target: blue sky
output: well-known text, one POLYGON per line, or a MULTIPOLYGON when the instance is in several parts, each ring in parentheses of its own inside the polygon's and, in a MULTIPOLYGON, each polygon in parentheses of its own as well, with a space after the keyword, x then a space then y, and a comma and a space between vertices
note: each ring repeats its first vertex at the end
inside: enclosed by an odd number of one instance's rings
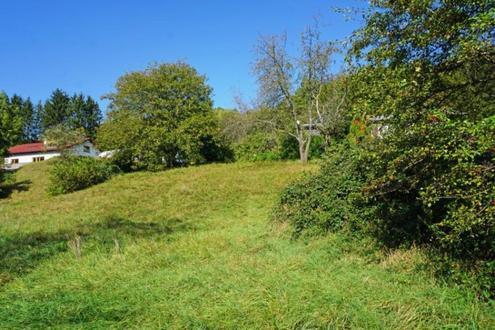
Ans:
MULTIPOLYGON (((240 94, 247 100, 255 97, 257 87, 251 69, 254 56, 253 49, 259 36, 287 32, 291 48, 296 48, 301 31, 319 15, 324 36, 330 40, 341 39, 347 36, 359 25, 359 21, 350 21, 332 11, 332 7, 364 5, 362 1, 326 0, 246 0, 242 1, 214 0, 202 1, 182 0, 99 0, 16 0, 2 2, 0 13, 1 48, 0 53, 0 89, 10 95, 16 93, 34 100, 44 100, 57 87, 70 93, 81 92, 99 100, 102 95, 112 91, 117 78, 127 72, 143 69, 151 63, 185 61, 207 76, 209 84, 213 87, 215 106, 234 107, 234 94, 240 94)), ((99 101, 104 109, 106 103, 99 101)))

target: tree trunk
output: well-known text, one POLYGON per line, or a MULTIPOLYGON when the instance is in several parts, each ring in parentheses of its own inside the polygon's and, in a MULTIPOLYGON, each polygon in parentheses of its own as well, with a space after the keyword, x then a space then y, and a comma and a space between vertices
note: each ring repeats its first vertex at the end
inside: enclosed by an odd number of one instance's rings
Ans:
POLYGON ((308 142, 304 143, 305 142, 299 142, 299 148, 300 162, 303 164, 307 164, 308 162, 308 152, 309 154, 308 142))
POLYGON ((300 160, 302 164, 307 164, 308 162, 309 154, 310 150, 310 146, 312 138, 311 134, 310 133, 306 140, 304 140, 302 135, 298 140, 299 142, 299 150, 300 160))

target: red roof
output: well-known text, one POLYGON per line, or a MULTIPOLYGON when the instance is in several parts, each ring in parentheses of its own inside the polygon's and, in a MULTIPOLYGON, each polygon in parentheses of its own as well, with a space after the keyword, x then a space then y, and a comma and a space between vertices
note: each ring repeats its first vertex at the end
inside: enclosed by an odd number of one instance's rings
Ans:
POLYGON ((36 143, 23 144, 14 146, 8 149, 8 153, 12 155, 18 154, 31 153, 45 152, 51 150, 56 150, 56 148, 50 147, 46 147, 43 142, 34 142, 36 143))

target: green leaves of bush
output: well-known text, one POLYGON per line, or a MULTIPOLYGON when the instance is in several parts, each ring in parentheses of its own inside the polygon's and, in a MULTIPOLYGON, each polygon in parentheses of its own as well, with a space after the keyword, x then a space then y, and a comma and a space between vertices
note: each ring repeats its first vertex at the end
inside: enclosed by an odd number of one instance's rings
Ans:
POLYGON ((65 156, 56 160, 55 160, 50 171, 50 184, 47 191, 52 195, 57 195, 64 194, 84 189, 91 186, 105 181, 118 172, 118 168, 110 164, 108 161, 89 157, 71 156, 65 156))
POLYGON ((359 225, 363 218, 360 209, 356 207, 356 198, 359 194, 364 183, 361 167, 360 156, 358 150, 346 144, 332 146, 327 152, 327 159, 318 174, 308 175, 285 188, 280 197, 279 203, 274 212, 274 218, 278 221, 287 221, 292 224, 296 235, 301 235, 304 231, 319 232, 336 231, 348 226, 353 227, 359 225))

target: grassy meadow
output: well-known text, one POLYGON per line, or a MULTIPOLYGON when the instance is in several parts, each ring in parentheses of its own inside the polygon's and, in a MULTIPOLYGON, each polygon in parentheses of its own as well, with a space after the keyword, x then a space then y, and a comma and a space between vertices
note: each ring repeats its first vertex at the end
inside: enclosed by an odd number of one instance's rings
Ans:
POLYGON ((477 301, 474 293, 465 288, 443 284, 424 267, 424 258, 420 250, 385 252, 377 250, 369 240, 358 241, 337 235, 293 240, 287 227, 270 222, 270 214, 281 188, 313 167, 304 167, 294 162, 283 162, 220 164, 171 170, 163 172, 124 174, 86 190, 53 198, 45 192, 49 162, 29 165, 19 171, 6 196, 0 200, 0 328, 301 328, 321 328, 420 329, 455 328, 484 329, 495 328, 495 306, 477 301))

